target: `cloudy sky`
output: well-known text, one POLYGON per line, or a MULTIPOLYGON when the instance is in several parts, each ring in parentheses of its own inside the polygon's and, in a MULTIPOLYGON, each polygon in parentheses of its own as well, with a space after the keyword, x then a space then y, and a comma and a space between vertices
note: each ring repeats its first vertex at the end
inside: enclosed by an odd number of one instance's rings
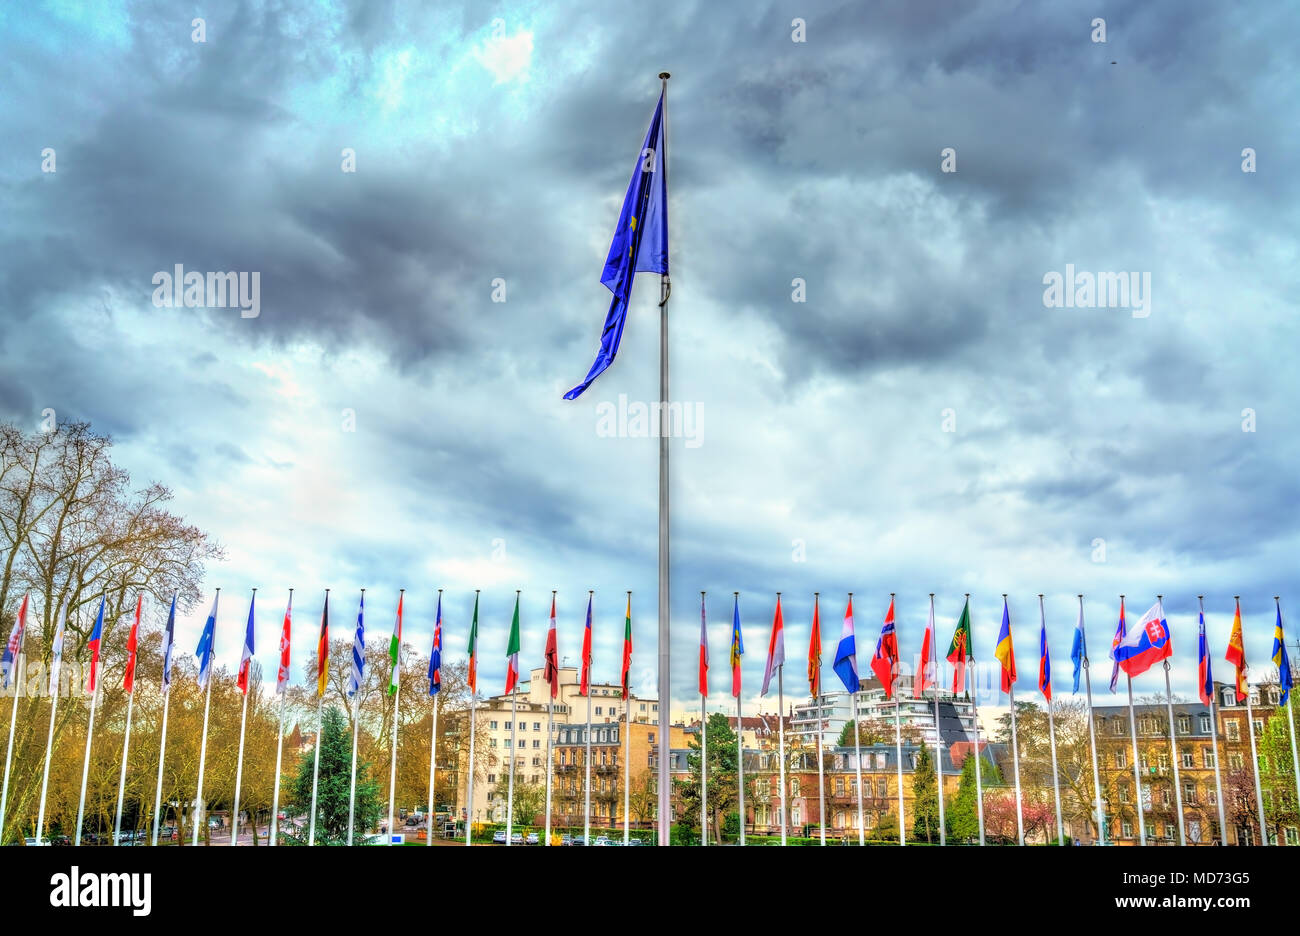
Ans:
MULTIPOLYGON (((609 297, 599 273, 664 70, 669 70, 672 393, 698 417, 696 438, 673 440, 673 702, 692 706, 699 593, 706 588, 720 708, 733 589, 740 591, 752 712, 777 590, 783 591, 792 696, 802 684, 813 592, 820 589, 828 668, 850 590, 866 659, 891 592, 897 592, 902 647, 916 655, 932 590, 943 644, 970 591, 978 656, 991 658, 1003 591, 1009 593, 1026 698, 1037 674, 1037 593, 1043 592, 1058 678, 1066 677, 1077 592, 1086 594, 1094 659, 1102 658, 1122 592, 1137 616, 1162 592, 1176 637, 1176 690, 1194 692, 1196 595, 1204 594, 1220 661, 1235 593, 1243 596, 1249 654, 1265 673, 1274 593, 1296 608, 1300 442, 1296 368, 1300 170, 1294 125, 1300 10, 1265 4, 956 3, 794 3, 518 4, 292 0, 213 5, 196 43, 193 3, 6 4, 0 11, 0 351, 0 417, 35 428, 44 407, 113 435, 121 465, 175 489, 177 511, 211 533, 229 552, 204 585, 224 587, 219 656, 234 664, 250 586, 263 597, 259 657, 270 666, 284 593, 295 586, 302 634, 333 587, 335 630, 345 633, 364 585, 376 637, 389 628, 399 586, 408 588, 408 638, 427 643, 437 587, 446 589, 446 652, 463 654, 473 589, 482 589, 484 686, 497 692, 514 589, 522 589, 524 665, 540 665, 550 589, 558 589, 561 653, 576 660, 586 589, 596 589, 597 676, 616 679, 625 589, 633 590, 634 688, 654 692, 657 440, 599 432, 598 406, 658 396, 657 276, 641 275, 617 363, 576 403, 560 398, 590 367, 609 297), (155 307, 153 275, 185 270, 259 272, 262 310, 155 307), (1148 310, 1045 307, 1044 276, 1075 270, 1150 274, 1148 310)), ((198 609, 180 639, 197 639, 198 609)))

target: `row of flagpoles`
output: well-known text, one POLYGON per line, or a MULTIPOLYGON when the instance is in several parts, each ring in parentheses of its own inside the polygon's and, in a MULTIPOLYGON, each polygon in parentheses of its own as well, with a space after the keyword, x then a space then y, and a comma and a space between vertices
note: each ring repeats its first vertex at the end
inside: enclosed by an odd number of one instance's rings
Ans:
MULTIPOLYGON (((1160 597, 1131 631, 1127 626, 1122 595, 1120 615, 1110 654, 1113 664, 1110 687, 1113 692, 1122 670, 1127 680, 1135 785, 1141 790, 1132 679, 1162 661, 1165 674, 1171 756, 1176 748, 1169 668, 1173 641, 1160 597)), ((869 666, 894 702, 900 845, 906 844, 902 775, 901 701, 895 698, 901 658, 895 616, 894 592, 869 666)), ((865 845, 858 708, 859 679, 851 592, 832 668, 852 698, 859 843, 865 845)), ((995 652, 1010 707, 1018 841, 1024 842, 1015 700, 1016 668, 1006 596, 995 652)), ((1071 654, 1076 694, 1081 671, 1085 680, 1097 826, 1106 841, 1081 594, 1071 654)), ((821 706, 822 644, 819 617, 819 593, 814 593, 807 676, 818 714, 818 774, 821 842, 825 843, 824 769, 821 706)), ((938 789, 943 790, 943 770, 933 593, 914 692, 917 699, 933 687, 938 789)), ((317 647, 317 724, 308 843, 315 844, 322 708, 329 672, 329 592, 326 588, 317 647)), ((250 666, 253 657, 256 589, 252 591, 237 680, 243 700, 230 843, 237 843, 250 666)), ((196 651, 205 700, 196 803, 202 808, 213 655, 220 591, 218 587, 196 651)), ((512 735, 507 787, 507 845, 512 839, 520 627, 518 589, 507 647, 506 694, 512 698, 512 735)), ((546 843, 550 842, 553 760, 553 707, 559 684, 555 594, 553 590, 543 669, 549 687, 546 792, 546 843)), ((292 596, 291 588, 282 627, 276 693, 281 698, 270 841, 277 845, 285 695, 289 679, 292 596)), ((88 645, 92 657, 86 691, 92 696, 76 828, 76 843, 80 843, 99 685, 98 673, 105 606, 102 598, 88 645)), ((161 746, 151 842, 158 842, 177 600, 173 596, 163 638, 161 746)), ((432 844, 439 690, 441 686, 442 592, 439 588, 427 688, 434 701, 429 781, 428 844, 432 844)), ((701 699, 701 827, 703 844, 708 844, 707 761, 708 642, 705 597, 702 590, 698 685, 701 699)), ((744 652, 739 609, 739 592, 735 592, 730 647, 731 691, 736 700, 739 812, 744 817, 743 740, 741 662, 744 652)), ((136 650, 143 595, 138 597, 127 641, 128 655, 123 684, 129 698, 114 827, 115 842, 119 835, 133 705, 136 650)), ((50 682, 52 700, 37 827, 38 842, 43 832, 66 616, 62 606, 57 617, 50 682)), ((1064 842, 1056 753, 1050 662, 1041 594, 1039 689, 1047 701, 1058 841, 1064 842)), ((388 830, 394 829, 397 711, 404 592, 402 588, 390 645, 391 669, 388 689, 395 705, 390 762, 388 830)), ((964 693, 967 665, 974 662, 968 594, 945 658, 953 665, 952 693, 964 693)), ((784 623, 778 591, 761 693, 766 696, 775 673, 779 711, 783 711, 784 623)), ((584 833, 590 835, 590 687, 592 596, 590 590, 583 639, 580 694, 588 697, 584 833)), ((1246 703, 1248 724, 1253 726, 1239 600, 1225 658, 1236 668, 1236 700, 1246 703)), ((355 698, 363 682, 365 667, 365 592, 362 588, 346 694, 355 698)), ((478 594, 477 589, 468 643, 468 683, 470 691, 470 765, 474 760, 478 643, 478 594)), ((3 681, 7 690, 22 650, 30 600, 25 596, 3 655, 3 681)), ((1282 706, 1287 706, 1292 678, 1278 597, 1272 660, 1278 666, 1282 706)), ((1199 615, 1199 696, 1214 711, 1213 680, 1202 606, 1199 615)), ((787 839, 784 718, 778 723, 780 841, 787 839)), ((354 840, 358 706, 353 706, 348 845, 354 840)), ((625 621, 621 682, 622 699, 628 699, 632 639, 630 590, 625 621)), ((17 703, 15 691, 0 803, 0 837, 7 804, 17 703)), ((985 841, 978 715, 974 713, 977 810, 980 844, 985 841)), ((1216 730, 1213 734, 1216 792, 1221 836, 1226 835, 1216 730)), ((1250 740, 1261 831, 1266 827, 1253 728, 1250 740)), ((1172 756, 1180 842, 1186 844, 1177 756, 1172 756)), ((1293 714, 1287 707, 1293 762, 1300 798, 1300 773, 1293 714)), ((624 783, 624 842, 629 841, 630 784, 624 783)), ((938 796, 940 843, 946 844, 943 795, 938 796)), ((625 763, 630 766, 630 729, 624 729, 625 763)), ((467 802, 473 803, 474 769, 467 780, 467 802)), ((1140 841, 1146 843, 1145 819, 1138 809, 1140 841)), ((472 830, 467 809, 466 844, 471 842, 472 830)), ((198 843, 199 827, 195 822, 193 844, 198 843)))

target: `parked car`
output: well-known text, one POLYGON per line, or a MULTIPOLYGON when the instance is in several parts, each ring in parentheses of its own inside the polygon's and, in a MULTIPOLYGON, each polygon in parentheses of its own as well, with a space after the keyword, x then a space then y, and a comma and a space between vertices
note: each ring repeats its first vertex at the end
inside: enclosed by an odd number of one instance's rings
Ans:
POLYGON ((524 841, 523 833, 519 832, 514 832, 510 837, 510 843, 513 845, 522 845, 524 841))
POLYGON ((626 843, 630 846, 645 846, 647 843, 643 840, 639 838, 633 837, 629 839, 628 843, 626 843))
POLYGON ((36 846, 40 845, 43 846, 51 844, 49 841, 39 841, 33 837, 26 837, 23 841, 23 846, 36 846))
POLYGON ((505 830, 498 830, 493 834, 493 838, 492 840, 494 844, 505 844, 507 840, 507 835, 505 830))
POLYGON ((539 836, 537 832, 531 832, 527 834, 525 841, 529 845, 535 845, 539 844, 539 836))
POLYGON ((593 843, 593 847, 606 847, 615 844, 608 836, 602 835, 597 837, 593 843))
POLYGON ((405 820, 405 826, 410 827, 414 827, 420 825, 420 819, 415 816, 408 816, 405 820))

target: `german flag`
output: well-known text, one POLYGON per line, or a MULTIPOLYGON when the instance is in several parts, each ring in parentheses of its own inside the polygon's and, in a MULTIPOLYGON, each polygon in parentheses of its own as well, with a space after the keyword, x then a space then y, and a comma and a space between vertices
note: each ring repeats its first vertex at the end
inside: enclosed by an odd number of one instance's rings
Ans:
POLYGON ((328 679, 328 665, 329 647, 328 624, 328 605, 329 591, 327 588, 321 621, 317 648, 318 668, 317 691, 318 697, 324 697, 328 679))

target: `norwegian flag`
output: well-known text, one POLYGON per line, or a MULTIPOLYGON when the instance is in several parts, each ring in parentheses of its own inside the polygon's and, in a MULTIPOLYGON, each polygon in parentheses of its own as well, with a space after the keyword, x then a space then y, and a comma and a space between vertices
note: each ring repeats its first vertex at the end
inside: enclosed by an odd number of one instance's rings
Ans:
POLYGON ((124 690, 129 694, 133 691, 134 677, 137 655, 137 641, 142 605, 143 593, 137 596, 137 605, 132 626, 129 632, 127 643, 127 650, 128 656, 125 668, 123 684, 124 690))
POLYGON ((292 607, 292 591, 291 589, 284 617, 279 649, 280 653, 276 690, 276 694, 283 694, 288 686, 290 675, 291 623, 292 607))

